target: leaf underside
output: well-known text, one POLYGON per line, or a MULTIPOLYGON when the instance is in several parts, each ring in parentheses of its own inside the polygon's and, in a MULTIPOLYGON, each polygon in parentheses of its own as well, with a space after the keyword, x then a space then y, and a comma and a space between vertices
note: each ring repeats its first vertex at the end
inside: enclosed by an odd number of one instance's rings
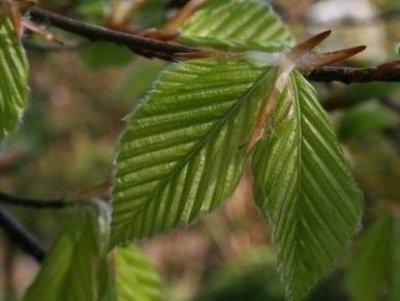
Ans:
POLYGON ((131 246, 123 248, 117 248, 114 252, 114 258, 116 273, 116 283, 117 301, 158 301, 162 300, 162 296, 161 281, 160 277, 151 261, 145 256, 139 248, 131 246))
POLYGON ((256 148, 253 158, 254 193, 256 201, 263 214, 269 218, 274 228, 273 237, 276 246, 279 270, 289 300, 301 300, 319 278, 329 270, 339 255, 347 245, 352 235, 359 225, 361 195, 354 182, 347 163, 344 159, 326 115, 316 98, 316 92, 298 71, 292 73, 290 82, 281 97, 279 106, 275 114, 275 121, 266 129, 268 133, 256 148), (287 103, 291 103, 291 108, 285 119, 281 120, 287 103))
POLYGON ((242 145, 246 142, 253 127, 261 105, 265 100, 266 91, 274 74, 273 70, 240 60, 218 62, 213 60, 201 60, 185 64, 173 65, 161 75, 160 79, 143 104, 126 121, 126 129, 121 140, 118 158, 118 170, 113 191, 114 208, 113 212, 111 240, 113 244, 122 243, 129 239, 147 236, 173 227, 182 222, 189 222, 202 212, 207 212, 213 209, 232 193, 241 177, 244 162, 246 158, 242 145))
POLYGON ((0 13, 0 140, 6 136, 11 131, 15 128, 21 118, 24 109, 26 105, 27 93, 27 79, 28 65, 24 50, 21 43, 16 34, 12 25, 4 11, 1 8, 0 13))

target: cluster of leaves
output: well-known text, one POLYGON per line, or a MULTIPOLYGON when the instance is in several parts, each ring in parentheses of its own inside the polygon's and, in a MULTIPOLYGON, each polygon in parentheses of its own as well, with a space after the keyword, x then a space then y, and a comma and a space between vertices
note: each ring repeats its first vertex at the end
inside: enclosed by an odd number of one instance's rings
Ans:
MULTIPOLYGON (((126 125, 118 148, 117 169, 112 192, 112 217, 108 206, 96 201, 72 210, 70 219, 49 253, 39 274, 27 293, 24 300, 161 300, 161 282, 152 265, 136 247, 118 248, 131 240, 144 238, 192 221, 202 213, 212 211, 230 197, 247 170, 252 173, 255 202, 262 213, 272 223, 278 270, 288 300, 301 300, 323 275, 329 272, 360 224, 361 194, 356 186, 326 113, 317 99, 316 91, 298 71, 294 70, 277 98, 273 114, 264 125, 263 136, 249 153, 246 148, 254 133, 275 84, 279 66, 273 66, 245 55, 249 51, 272 53, 283 51, 294 43, 292 35, 269 6, 255 0, 209 0, 181 26, 179 42, 217 48, 230 52, 230 58, 197 60, 173 64, 163 71, 141 105, 125 119, 126 125)), ((24 51, 4 13, 0 21, 0 73, 0 139, 17 125, 26 102, 27 86, 27 65, 24 51)), ((370 292, 362 291, 366 281, 366 267, 373 269, 380 280, 388 265, 398 264, 398 223, 391 217, 377 222, 368 235, 352 270, 350 286, 356 300, 376 300, 381 293, 379 281, 370 286, 370 292), (377 252, 382 255, 372 267, 370 263, 377 252), (376 236, 383 240, 377 245, 376 236), (386 250, 376 250, 383 245, 386 250)), ((80 54, 90 65, 93 52, 99 53, 98 48, 110 47, 116 62, 121 65, 131 59, 131 55, 112 45, 95 44, 80 54)), ((399 288, 399 275, 393 274, 385 285, 399 288)), ((393 300, 400 299, 398 289, 392 289, 393 300)))

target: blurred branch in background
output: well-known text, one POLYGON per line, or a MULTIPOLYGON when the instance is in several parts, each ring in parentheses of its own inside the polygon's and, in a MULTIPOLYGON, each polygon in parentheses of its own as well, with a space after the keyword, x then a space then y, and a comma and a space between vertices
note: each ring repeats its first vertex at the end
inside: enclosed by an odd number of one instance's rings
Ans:
POLYGON ((2 192, 0 192, 0 203, 10 205, 19 206, 37 209, 60 209, 69 207, 75 205, 75 203, 67 202, 62 199, 41 199, 25 198, 17 196, 2 192))
POLYGON ((61 51, 74 51, 79 49, 85 45, 87 43, 79 42, 63 42, 62 44, 47 42, 36 42, 29 39, 26 39, 22 41, 24 45, 27 49, 39 52, 61 51))
POLYGON ((5 209, 1 204, 0 206, 0 226, 4 231, 8 238, 10 242, 16 245, 39 262, 42 262, 45 256, 46 251, 39 241, 13 216, 11 215, 9 211, 5 209))
POLYGON ((382 104, 393 111, 399 114, 400 114, 400 104, 393 99, 389 97, 383 97, 381 101, 382 104))
POLYGON ((391 127, 390 127, 383 129, 383 135, 390 143, 395 150, 400 156, 400 133, 399 129, 391 127))

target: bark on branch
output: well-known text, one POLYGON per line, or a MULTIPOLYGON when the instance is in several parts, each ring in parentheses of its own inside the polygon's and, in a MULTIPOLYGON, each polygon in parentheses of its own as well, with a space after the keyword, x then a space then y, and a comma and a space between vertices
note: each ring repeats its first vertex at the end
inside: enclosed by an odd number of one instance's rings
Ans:
MULTIPOLYGON (((39 8, 31 8, 30 15, 33 21, 47 24, 75 34, 93 41, 106 41, 126 46, 134 52, 140 55, 151 58, 157 58, 170 61, 175 61, 185 53, 202 53, 202 49, 176 43, 167 42, 145 37, 138 35, 122 32, 95 25, 64 16, 39 8)), ((400 82, 400 60, 396 60, 376 67, 366 68, 336 67, 326 67, 303 74, 310 80, 324 82, 336 81, 345 83, 366 82, 380 81, 389 82, 400 82)))

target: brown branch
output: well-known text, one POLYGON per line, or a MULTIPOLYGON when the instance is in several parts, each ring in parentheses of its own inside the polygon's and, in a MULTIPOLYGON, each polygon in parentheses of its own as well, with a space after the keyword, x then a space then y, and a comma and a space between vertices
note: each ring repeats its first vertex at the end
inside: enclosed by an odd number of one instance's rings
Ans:
POLYGON ((106 41, 126 46, 136 53, 150 58, 154 57, 170 61, 175 61, 178 54, 187 53, 200 52, 201 50, 187 46, 174 43, 168 43, 136 35, 114 30, 84 22, 57 14, 40 8, 33 8, 29 10, 31 19, 36 22, 45 23, 75 34, 93 41, 106 41))
POLYGON ((378 81, 389 82, 400 82, 400 60, 396 60, 391 62, 380 65, 376 67, 364 68, 340 67, 334 67, 330 66, 315 70, 305 76, 310 80, 322 82, 328 82, 337 81, 349 84, 350 83, 362 83, 378 81))
MULTIPOLYGON (((62 16, 39 8, 32 8, 30 11, 31 19, 37 22, 47 23, 59 28, 79 35, 93 41, 106 41, 126 46, 136 53, 150 58, 154 57, 170 61, 174 61, 184 57, 182 54, 205 53, 204 50, 180 44, 161 41, 136 35, 113 30, 94 25, 67 17, 62 16)), ((334 67, 330 66, 309 72, 304 72, 306 77, 310 80, 322 82, 326 82, 337 81, 346 83, 382 81, 389 82, 400 82, 400 60, 396 60, 376 67, 368 68, 334 67)))

